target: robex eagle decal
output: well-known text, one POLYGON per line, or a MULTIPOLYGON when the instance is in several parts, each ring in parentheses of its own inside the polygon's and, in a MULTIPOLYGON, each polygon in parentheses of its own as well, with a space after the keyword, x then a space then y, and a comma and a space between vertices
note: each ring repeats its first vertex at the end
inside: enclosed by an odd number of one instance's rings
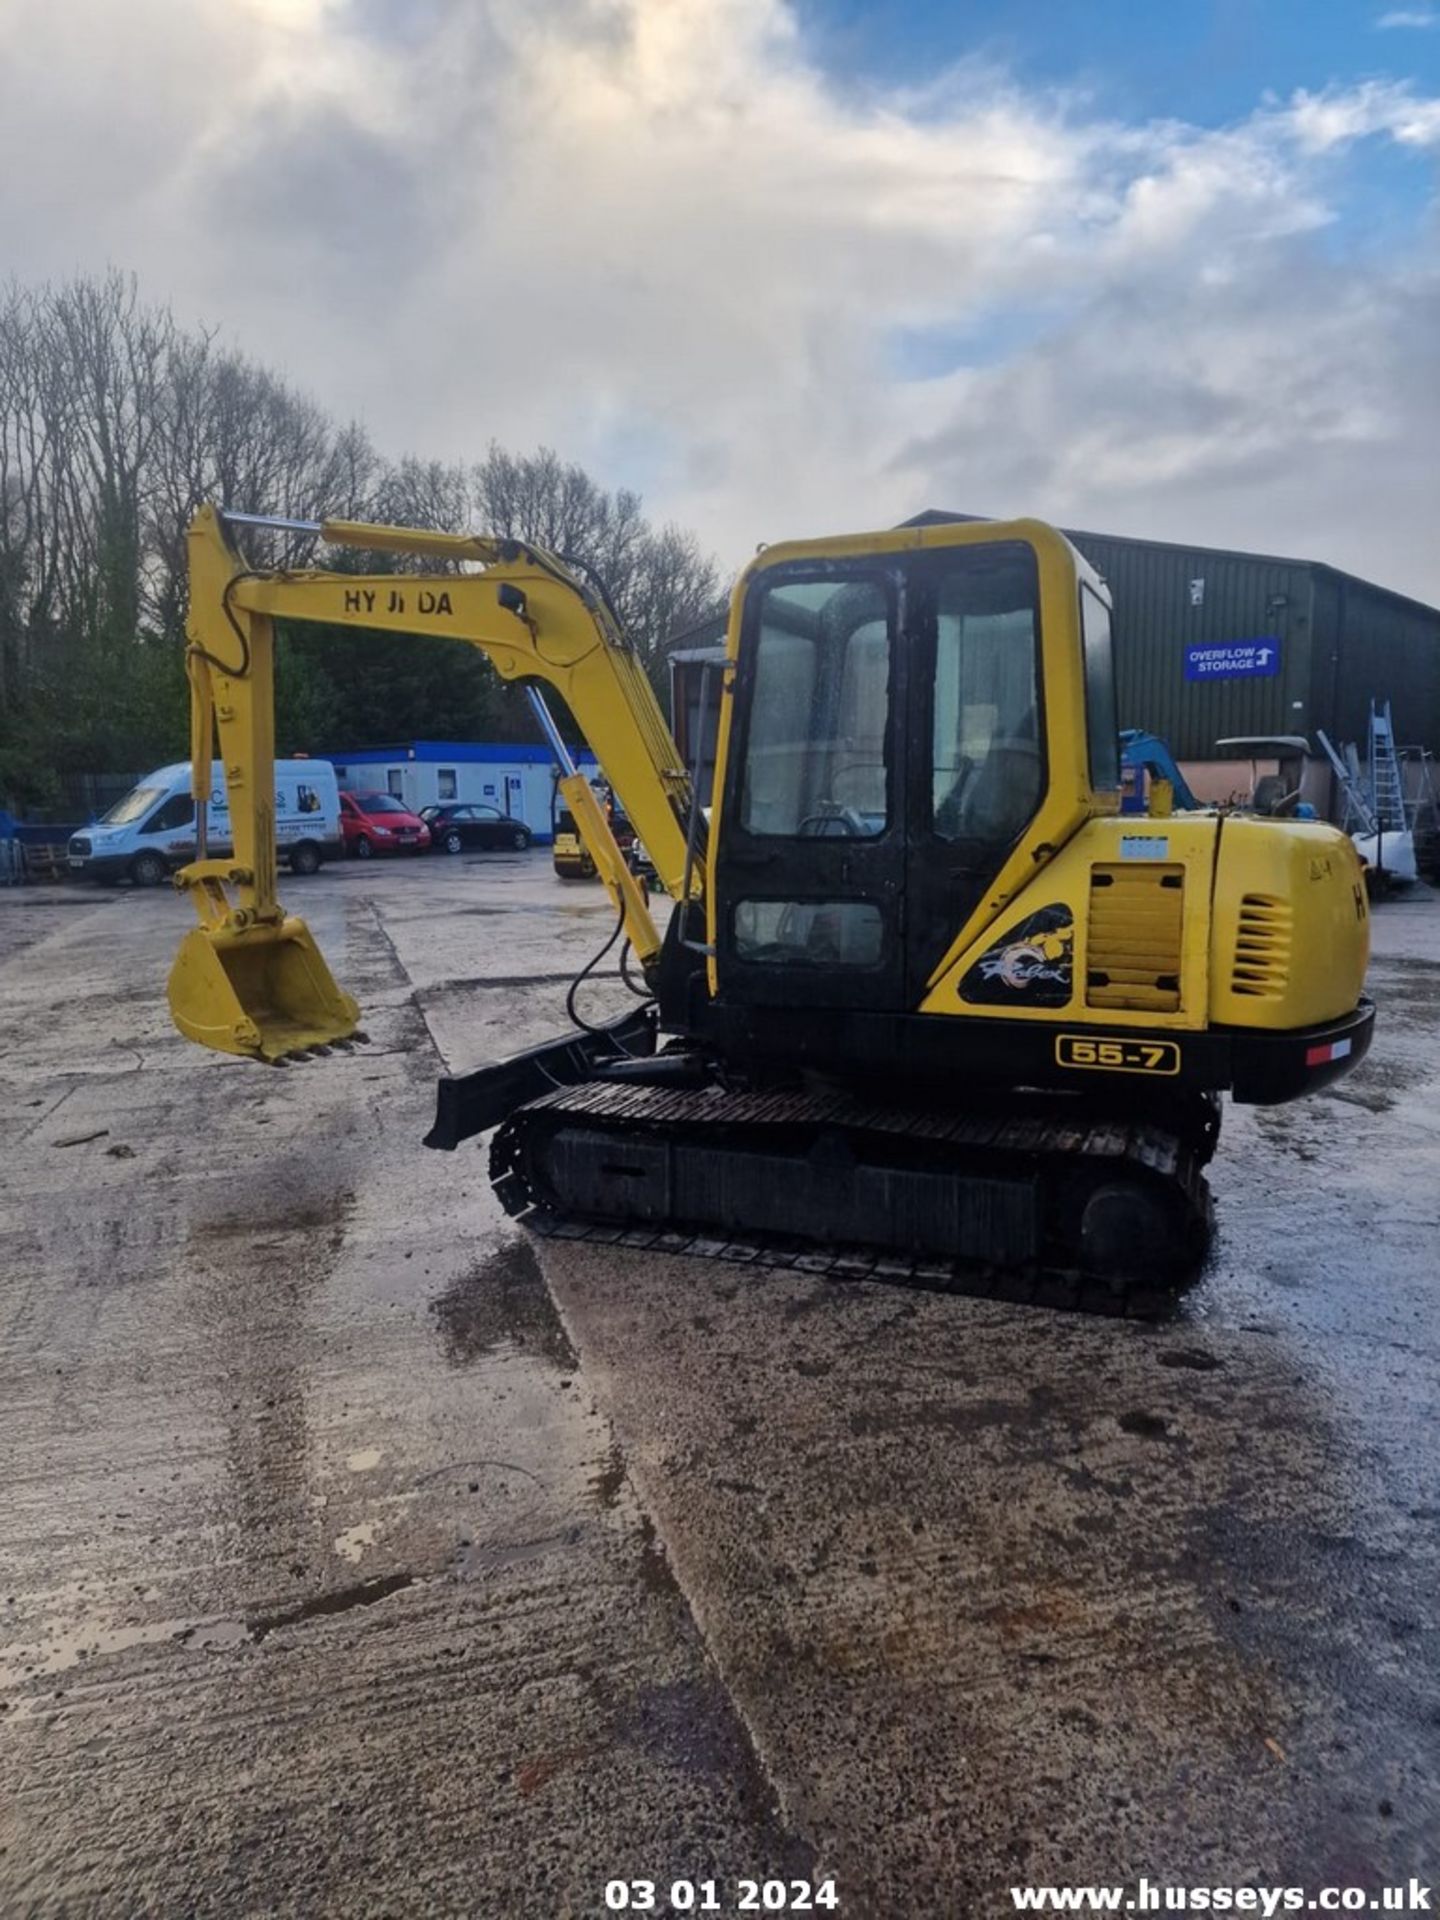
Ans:
POLYGON ((985 951, 966 973, 960 985, 960 997, 971 1004, 1054 1007, 1068 1005, 1073 991, 1073 918, 1068 906, 1058 903, 1034 911, 985 951))

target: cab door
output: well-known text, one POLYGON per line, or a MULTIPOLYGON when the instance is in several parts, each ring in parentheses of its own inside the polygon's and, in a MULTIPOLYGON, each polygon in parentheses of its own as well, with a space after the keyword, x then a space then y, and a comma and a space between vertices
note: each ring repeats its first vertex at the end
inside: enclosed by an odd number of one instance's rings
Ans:
POLYGON ((896 561, 878 556, 857 562, 804 561, 768 571, 757 581, 746 607, 716 866, 716 970, 721 999, 750 1005, 899 1010, 906 1005, 907 648, 904 574, 896 561))
POLYGON ((1044 800, 1048 782, 1042 671, 1039 577, 1035 549, 1021 540, 943 546, 916 558, 909 576, 912 730, 906 863, 908 1004, 918 1007, 935 970, 988 891, 1044 800))

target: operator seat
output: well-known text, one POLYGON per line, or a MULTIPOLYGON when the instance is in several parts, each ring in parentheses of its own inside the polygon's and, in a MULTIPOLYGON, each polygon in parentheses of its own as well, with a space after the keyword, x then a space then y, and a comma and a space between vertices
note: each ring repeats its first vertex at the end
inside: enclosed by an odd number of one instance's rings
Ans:
POLYGON ((1037 810, 1045 787, 1033 707, 1019 722, 1014 732, 994 735, 983 761, 978 766, 966 765, 948 795, 935 810, 935 828, 944 838, 1002 847, 1012 844, 1037 810))
POLYGON ((1006 735, 994 740, 984 761, 967 784, 959 799, 957 839, 978 841, 993 846, 1008 846, 1017 838, 1036 811, 1044 788, 1039 745, 1032 739, 1006 735))

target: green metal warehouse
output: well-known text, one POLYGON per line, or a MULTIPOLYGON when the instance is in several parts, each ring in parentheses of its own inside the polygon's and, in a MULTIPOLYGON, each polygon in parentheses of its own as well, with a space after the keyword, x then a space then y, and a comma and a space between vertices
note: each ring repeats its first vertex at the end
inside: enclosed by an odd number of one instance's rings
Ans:
MULTIPOLYGON (((1211 761, 1217 739, 1246 735, 1306 735, 1313 744, 1320 728, 1334 741, 1366 741, 1370 699, 1391 701, 1397 741, 1440 753, 1440 610, 1322 563, 1067 529, 1070 538, 1106 581, 1112 593, 1121 726, 1146 729, 1164 737, 1183 762, 1211 761), (1247 646, 1267 670, 1235 676, 1223 669, 1247 646), (1222 671, 1198 675, 1197 663, 1208 660, 1222 671)), ((713 647, 724 633, 718 617, 673 636, 672 649, 684 653, 713 647)), ((928 510, 903 524, 913 526, 972 519, 976 516, 928 510)))
POLYGON ((1370 699, 1391 701, 1398 740, 1440 751, 1440 611, 1322 563, 1075 531, 1069 537, 1107 582, 1113 599, 1121 725, 1145 727, 1165 737, 1182 760, 1209 759, 1217 739, 1239 735, 1327 733, 1334 741, 1366 739, 1370 699), (1276 643, 1278 672, 1265 677, 1187 679, 1192 650, 1221 649, 1256 640, 1276 643))

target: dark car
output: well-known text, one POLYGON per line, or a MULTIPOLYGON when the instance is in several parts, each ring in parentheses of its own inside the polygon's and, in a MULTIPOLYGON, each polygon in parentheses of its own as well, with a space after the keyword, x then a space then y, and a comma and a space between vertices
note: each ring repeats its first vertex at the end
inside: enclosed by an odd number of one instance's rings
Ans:
POLYGON ((429 827, 432 847, 449 854, 457 854, 469 848, 525 850, 532 844, 532 832, 523 821, 502 813, 497 807, 473 803, 453 803, 423 808, 421 817, 429 827))

